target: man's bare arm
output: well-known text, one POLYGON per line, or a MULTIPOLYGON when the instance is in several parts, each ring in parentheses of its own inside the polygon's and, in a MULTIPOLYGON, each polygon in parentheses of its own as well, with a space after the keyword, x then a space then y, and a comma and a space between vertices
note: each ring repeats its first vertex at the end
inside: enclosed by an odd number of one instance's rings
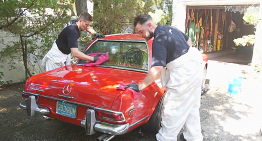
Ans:
POLYGON ((94 57, 90 56, 89 56, 78 50, 78 48, 71 48, 71 52, 73 56, 78 58, 81 59, 85 60, 94 61, 94 57))
POLYGON ((192 43, 190 37, 189 38, 187 41, 187 44, 191 47, 192 47, 192 43))
POLYGON ((160 77, 161 75, 162 69, 163 71, 163 66, 156 66, 152 67, 149 71, 149 72, 142 82, 139 84, 139 90, 142 90, 148 86, 154 81, 160 77))
POLYGON ((86 31, 92 34, 93 35, 95 35, 97 33, 93 28, 89 27, 88 27, 86 31))

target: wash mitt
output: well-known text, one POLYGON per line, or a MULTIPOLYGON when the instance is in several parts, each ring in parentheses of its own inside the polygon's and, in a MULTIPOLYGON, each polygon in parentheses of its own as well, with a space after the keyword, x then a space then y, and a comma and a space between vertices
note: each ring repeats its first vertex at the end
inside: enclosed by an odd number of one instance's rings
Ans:
POLYGON ((138 92, 128 87, 128 85, 124 84, 121 80, 120 84, 115 88, 118 90, 126 90, 126 89, 130 90, 133 94, 134 98, 135 98, 139 97, 142 93, 142 91, 140 91, 138 92))
POLYGON ((94 57, 98 56, 98 59, 94 61, 90 62, 92 61, 88 61, 85 65, 84 63, 84 66, 92 66, 99 65, 105 62, 109 59, 109 53, 108 52, 104 53, 92 53, 87 55, 94 57))

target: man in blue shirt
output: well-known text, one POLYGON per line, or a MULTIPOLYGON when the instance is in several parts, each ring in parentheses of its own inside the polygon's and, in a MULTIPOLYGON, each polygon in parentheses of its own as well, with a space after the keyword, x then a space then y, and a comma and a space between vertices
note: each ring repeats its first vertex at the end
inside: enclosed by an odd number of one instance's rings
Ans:
POLYGON ((142 14, 135 18, 134 22, 134 26, 139 35, 145 39, 148 40, 154 37, 152 48, 152 65, 147 75, 140 84, 133 83, 128 85, 128 87, 138 91, 142 90, 148 86, 154 81, 161 76, 162 85, 166 88, 166 91, 162 108, 162 117, 161 128, 156 136, 158 141, 176 141, 178 134, 184 125, 184 133, 182 134, 187 141, 202 141, 203 137, 201 133, 200 118, 199 112, 201 95, 202 67, 201 63, 203 61, 201 53, 195 48, 191 46, 191 42, 188 36, 183 33, 175 27, 170 26, 156 25, 153 21, 150 15, 142 14), (166 74, 168 74, 166 78, 166 74))

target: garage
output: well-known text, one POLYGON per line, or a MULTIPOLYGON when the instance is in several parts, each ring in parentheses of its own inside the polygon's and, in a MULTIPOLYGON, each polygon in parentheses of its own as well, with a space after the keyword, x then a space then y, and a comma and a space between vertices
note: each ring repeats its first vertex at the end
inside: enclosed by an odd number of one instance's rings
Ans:
MULTIPOLYGON (((205 6, 187 6, 186 13, 185 32, 191 39, 193 46, 196 46, 198 49, 203 51, 204 53, 221 51, 230 49, 233 53, 241 54, 252 55, 253 51, 253 46, 236 46, 233 40, 241 37, 245 35, 255 34, 254 33, 256 29, 255 29, 254 25, 250 24, 244 22, 243 18, 244 14, 249 6, 245 5, 209 5, 205 6)), ((252 6, 258 6, 257 4, 252 6)))
POLYGON ((253 50, 253 46, 247 47, 235 46, 233 40, 240 37, 244 35, 254 34, 257 29, 252 25, 243 22, 244 11, 250 6, 255 7, 260 7, 260 1, 252 0, 221 0, 217 1, 199 0, 182 0, 180 1, 173 1, 173 11, 172 26, 175 26, 183 32, 187 34, 193 38, 194 45, 205 53, 209 56, 215 54, 215 56, 219 56, 229 54, 235 55, 239 54, 242 56, 248 56, 250 63, 254 64, 254 57, 258 60, 260 60, 260 49, 256 47, 261 43, 256 43, 254 50, 255 55, 252 54, 253 50))

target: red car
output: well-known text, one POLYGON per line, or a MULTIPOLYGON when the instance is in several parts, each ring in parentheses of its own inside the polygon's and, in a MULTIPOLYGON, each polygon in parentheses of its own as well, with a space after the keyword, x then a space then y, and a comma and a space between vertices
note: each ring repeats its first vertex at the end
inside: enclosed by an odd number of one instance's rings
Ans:
MULTIPOLYGON (((148 87, 144 89, 141 95, 135 98, 133 94, 129 89, 123 90, 117 90, 116 88, 122 81, 126 84, 130 84, 134 82, 139 83, 144 79, 151 65, 152 49, 152 40, 146 41, 137 34, 121 34, 117 35, 109 35, 101 39, 95 39, 87 48, 84 52, 86 54, 101 52, 109 52, 109 60, 101 65, 90 67, 84 67, 86 61, 80 59, 77 63, 39 74, 29 78, 26 83, 22 96, 26 100, 20 103, 20 107, 27 110, 28 117, 37 114, 45 115, 52 118, 77 125, 84 127, 87 135, 95 134, 95 132, 106 133, 97 140, 110 140, 116 135, 124 134, 142 125, 144 129, 152 133, 157 133, 161 126, 161 109, 163 96, 165 92, 160 86, 160 81, 158 80, 153 83, 148 87)), ((207 56, 203 55, 204 62, 203 69, 207 69, 207 56)), ((205 76, 202 81, 205 82, 205 76)))

